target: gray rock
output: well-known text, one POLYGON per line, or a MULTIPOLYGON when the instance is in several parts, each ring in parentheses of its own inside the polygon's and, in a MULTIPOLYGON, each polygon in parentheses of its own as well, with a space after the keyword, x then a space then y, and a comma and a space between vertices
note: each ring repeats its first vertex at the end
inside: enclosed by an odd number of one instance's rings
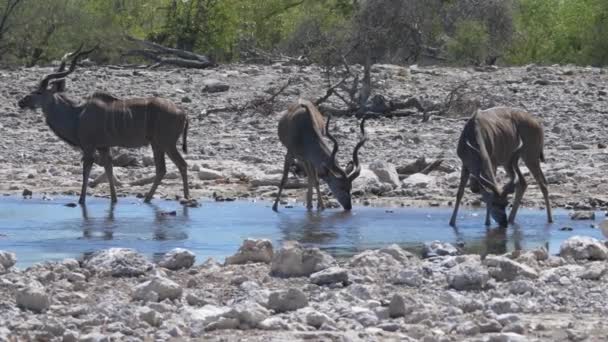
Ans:
POLYGON ((472 261, 466 261, 453 267, 447 274, 447 280, 450 287, 459 290, 480 290, 485 288, 490 277, 488 271, 482 266, 480 262, 472 261))
POLYGON ((604 260, 608 259, 608 248, 601 242, 595 238, 584 236, 573 236, 562 243, 560 247, 560 256, 565 258, 570 257, 576 260, 604 260))
POLYGON ((365 327, 369 327, 377 325, 379 321, 377 315, 371 310, 366 308, 360 307, 351 307, 351 317, 365 327))
POLYGON ((348 274, 346 270, 340 267, 331 267, 324 270, 314 273, 310 275, 310 282, 319 286, 332 284, 337 283, 348 284, 348 274))
POLYGON ((484 305, 481 301, 472 299, 454 291, 446 291, 441 294, 441 299, 449 304, 458 308, 465 312, 472 312, 482 310, 484 309, 484 305))
POLYGON ((157 311, 151 309, 147 307, 140 307, 138 310, 138 317, 143 321, 144 321, 150 325, 150 326, 157 327, 160 325, 162 318, 157 311))
POLYGON ((204 327, 212 323, 217 321, 232 309, 228 307, 220 307, 212 305, 206 305, 201 308, 186 308, 182 315, 186 320, 192 321, 204 327))
POLYGON ((405 188, 412 188, 410 187, 419 188, 426 188, 435 182, 435 177, 420 173, 416 173, 409 176, 402 181, 402 186, 405 188))
POLYGON ((379 250, 366 250, 352 257, 349 261, 348 266, 352 268, 362 268, 366 267, 378 270, 392 268, 392 269, 402 267, 402 264, 391 255, 393 254, 377 251, 379 250))
POLYGON ((317 248, 303 248, 296 242, 289 241, 285 243, 283 247, 278 252, 274 254, 271 264, 271 274, 275 276, 286 277, 291 277, 308 276, 313 273, 326 269, 336 264, 336 262, 333 257, 317 248))
POLYGON ((223 315, 223 317, 237 319, 239 322, 239 328, 244 329, 250 329, 255 328, 263 321, 270 316, 270 314, 267 309, 258 304, 254 302, 243 302, 236 305, 223 315))
POLYGON ((395 294, 391 299, 388 309, 388 313, 391 318, 402 317, 410 313, 412 309, 406 302, 405 298, 399 294, 395 294))
POLYGON ((390 254, 393 258, 402 263, 406 263, 411 260, 416 259, 416 257, 411 253, 405 250, 404 250, 396 244, 391 244, 390 246, 384 247, 379 250, 380 253, 390 254))
POLYGON ((427 258, 437 256, 454 256, 459 254, 458 249, 449 243, 438 241, 437 240, 429 243, 425 243, 423 248, 422 253, 423 258, 427 258))
POLYGON ((216 79, 207 79, 203 81, 203 92, 211 93, 215 93, 228 91, 230 87, 227 83, 220 81, 216 79))
POLYGON ((519 334, 508 332, 506 333, 494 333, 485 335, 482 341, 487 342, 525 342, 529 341, 527 337, 519 334))
POLYGON ((485 258, 484 262, 488 269, 489 275, 500 281, 510 281, 520 277, 533 279, 538 278, 538 273, 531 267, 517 262, 502 256, 489 256, 485 258))
POLYGON ((419 287, 422 285, 423 279, 421 274, 421 270, 417 269, 405 269, 399 271, 397 275, 392 278, 391 282, 396 285, 406 285, 412 287, 419 287))
POLYGON ((245 264, 250 262, 255 263, 259 262, 264 263, 271 263, 273 256, 273 246, 270 240, 266 239, 246 239, 234 256, 227 257, 225 263, 228 264, 245 264))
POLYGON ((198 176, 199 180, 203 180, 204 181, 220 179, 224 178, 223 174, 219 171, 204 168, 200 168, 198 172, 198 176))
POLYGON ((19 290, 16 295, 16 303, 18 307, 38 313, 42 312, 49 308, 50 304, 50 299, 46 292, 45 288, 41 284, 37 282, 33 282, 23 289, 19 290))
POLYGON ((259 323, 259 328, 265 330, 274 331, 285 330, 289 330, 289 326, 285 320, 280 317, 270 317, 266 319, 259 323))
POLYGON ((238 319, 236 318, 220 317, 215 321, 210 323, 205 327, 205 331, 224 330, 234 329, 238 328, 240 323, 238 319))
POLYGON ((484 320, 477 323, 479 327, 480 331, 480 333, 492 333, 501 332, 501 331, 503 327, 497 320, 493 319, 488 319, 490 320, 484 320))
POLYGON ((165 299, 176 299, 181 297, 182 293, 182 288, 175 282, 169 279, 161 277, 155 277, 134 287, 133 298, 137 300, 149 300, 153 298, 155 293, 157 296, 157 300, 161 301, 165 299))
POLYGON ((520 295, 520 294, 529 293, 534 294, 536 290, 535 289, 534 283, 528 280, 518 280, 511 282, 509 285, 509 292, 513 294, 520 295))
POLYGON ((16 255, 15 253, 0 250, 0 272, 2 269, 7 270, 14 266, 15 265, 17 260, 16 255))
POLYGON ((598 261, 594 262, 591 262, 585 265, 585 269, 578 274, 581 279, 596 280, 600 280, 608 271, 606 263, 602 261, 598 261))
POLYGON ((503 298, 492 298, 488 303, 488 308, 494 312, 498 315, 509 313, 515 313, 521 311, 520 307, 513 299, 503 298))
POLYGON ((84 260, 83 267, 84 267, 93 272, 103 275, 109 275, 117 277, 126 276, 139 276, 144 274, 151 269, 153 266, 144 256, 131 249, 125 248, 110 248, 110 249, 99 251, 94 253, 89 257, 84 260))
POLYGON ((78 340, 80 342, 109 342, 110 338, 107 336, 101 333, 97 332, 93 332, 83 335, 81 335, 78 340))
POLYGON ((480 333, 480 328, 475 322, 471 321, 466 321, 456 326, 456 331, 460 334, 471 336, 476 335, 480 333))
POLYGON ((292 289, 278 291, 271 293, 269 297, 267 307, 277 312, 281 312, 294 311, 304 307, 308 306, 308 299, 306 295, 299 289, 291 288, 292 289))
POLYGON ((576 211, 570 214, 570 218, 573 220, 595 220, 595 212, 593 211, 576 211))
POLYGON ((325 314, 313 309, 311 309, 306 312, 305 318, 306 324, 307 324, 318 329, 325 324, 334 324, 333 320, 328 316, 325 314))
POLYGON ((187 269, 193 266, 195 259, 195 254, 187 249, 179 248, 175 248, 164 255, 158 263, 159 266, 172 270, 187 269))
POLYGON ((380 181, 384 183, 387 183, 395 187, 400 186, 401 182, 398 175, 395 165, 385 162, 380 161, 376 161, 369 165, 369 169, 374 172, 380 181))

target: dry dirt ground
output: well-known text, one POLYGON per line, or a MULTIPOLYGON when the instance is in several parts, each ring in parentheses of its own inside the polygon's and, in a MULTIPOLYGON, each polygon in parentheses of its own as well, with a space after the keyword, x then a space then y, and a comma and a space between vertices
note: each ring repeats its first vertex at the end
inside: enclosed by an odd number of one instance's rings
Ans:
MULTIPOLYGON (((422 114, 413 110, 410 117, 380 117, 368 120, 367 129, 370 139, 360 152, 363 165, 380 162, 393 164, 399 170, 422 156, 430 160, 442 158, 444 167, 420 181, 392 184, 378 181, 373 172, 364 172, 354 185, 354 192, 359 202, 389 201, 397 204, 450 205, 454 198, 459 177, 460 163, 455 152, 458 137, 471 107, 478 103, 484 108, 496 105, 518 106, 527 109, 541 121, 545 131, 545 154, 547 161, 542 166, 549 183, 552 206, 586 207, 597 206, 604 209, 608 203, 605 171, 608 167, 608 93, 606 69, 563 66, 532 66, 480 71, 474 69, 401 67, 386 65, 375 65, 372 76, 376 92, 396 101, 416 97, 427 107, 442 103, 451 90, 464 82, 468 84, 449 116, 432 115, 429 122, 422 122, 422 114)), ((281 111, 299 97, 317 98, 324 94, 327 83, 321 68, 316 66, 273 65, 269 66, 234 64, 210 70, 167 69, 154 70, 113 67, 82 67, 69 77, 67 92, 76 100, 103 89, 120 97, 161 96, 171 99, 187 111, 191 123, 188 138, 189 181, 194 196, 255 197, 273 198, 281 172, 285 150, 277 138, 277 124, 281 111), (253 108, 238 112, 229 108, 244 105, 256 98, 268 97, 290 78, 294 81, 279 97, 269 114, 253 108), (229 85, 228 91, 212 93, 204 90, 210 79, 229 85), (217 171, 210 176, 200 169, 211 169, 217 171)), ((16 101, 31 90, 52 67, 0 71, 0 164, 0 193, 20 194, 25 187, 37 194, 77 193, 80 189, 81 175, 80 153, 55 137, 46 125, 41 111, 22 111, 17 108, 16 101)), ((137 161, 137 166, 117 167, 115 172, 122 184, 119 188, 120 194, 145 194, 151 185, 144 179, 154 174, 150 147, 127 152, 137 161)), ((357 119, 350 117, 334 119, 334 134, 341 143, 340 162, 345 165, 358 138, 357 119)), ((174 198, 182 193, 177 170, 168 159, 169 172, 156 196, 174 198)), ((523 168, 530 185, 524 199, 524 206, 541 206, 542 195, 528 172, 523 168)), ((305 180, 291 179, 292 189, 287 191, 285 201, 303 202, 305 180)), ((110 192, 106 183, 90 189, 92 194, 105 196, 110 192)), ((479 204, 477 196, 467 193, 464 203, 479 204)), ((102 167, 95 166, 92 179, 102 174, 102 167)))

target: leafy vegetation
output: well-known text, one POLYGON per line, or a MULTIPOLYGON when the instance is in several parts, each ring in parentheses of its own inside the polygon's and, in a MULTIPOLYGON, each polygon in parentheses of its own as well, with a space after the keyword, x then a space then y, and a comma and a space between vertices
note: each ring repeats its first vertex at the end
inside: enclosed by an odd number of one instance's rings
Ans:
POLYGON ((237 61, 249 56, 252 51, 278 52, 295 56, 304 56, 315 62, 327 64, 341 62, 343 55, 348 55, 353 62, 359 62, 369 53, 375 62, 477 64, 497 61, 504 64, 549 63, 568 63, 600 65, 608 64, 608 3, 604 0, 267 0, 261 1, 235 0, 0 0, 0 65, 32 65, 59 58, 82 42, 90 44, 101 42, 103 47, 94 58, 101 62, 119 62, 124 59, 123 52, 133 46, 125 36, 132 36, 168 46, 209 55, 219 61, 237 61))

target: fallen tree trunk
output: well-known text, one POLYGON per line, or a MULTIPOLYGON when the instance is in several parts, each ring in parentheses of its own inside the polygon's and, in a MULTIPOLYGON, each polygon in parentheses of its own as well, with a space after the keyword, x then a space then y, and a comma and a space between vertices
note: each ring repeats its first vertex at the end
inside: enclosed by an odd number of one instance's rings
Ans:
POLYGON ((172 65, 181 67, 190 68, 203 69, 215 66, 215 64, 209 61, 202 61, 186 59, 174 57, 167 57, 159 56, 157 52, 150 50, 130 50, 123 54, 123 56, 141 56, 156 62, 151 68, 155 68, 164 65, 172 65))
POLYGON ((202 69, 217 66, 208 56, 197 54, 193 52, 163 46, 159 44, 127 36, 128 40, 135 42, 146 47, 146 49, 132 49, 123 54, 123 56, 140 56, 153 61, 157 63, 151 66, 151 68, 155 68, 164 65, 172 65, 180 67, 202 69))

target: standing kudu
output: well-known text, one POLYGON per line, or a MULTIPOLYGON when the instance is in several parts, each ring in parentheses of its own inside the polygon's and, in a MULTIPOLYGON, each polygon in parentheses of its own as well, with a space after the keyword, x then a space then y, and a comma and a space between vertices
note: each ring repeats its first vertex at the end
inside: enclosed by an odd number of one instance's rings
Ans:
POLYGON ((69 98, 63 93, 65 77, 74 71, 79 58, 92 51, 80 52, 80 48, 73 56, 69 70, 52 73, 44 77, 37 88, 18 102, 20 108, 36 109, 41 108, 45 116, 46 122, 53 132, 64 141, 73 146, 81 149, 83 153, 83 180, 79 203, 85 204, 88 181, 94 158, 95 150, 99 152, 109 181, 112 203, 116 202, 117 198, 114 184, 110 148, 115 146, 134 148, 151 145, 153 151, 156 168, 156 176, 152 186, 145 198, 146 203, 152 199, 155 191, 166 173, 165 154, 175 163, 182 176, 184 197, 189 198, 187 178, 187 164, 176 148, 177 139, 183 134, 182 151, 187 152, 186 138, 188 127, 187 115, 171 101, 157 97, 125 99, 119 99, 105 93, 97 93, 79 104, 69 98))
POLYGON ((522 110, 504 107, 496 107, 475 113, 466 123, 460 137, 457 149, 457 153, 463 164, 461 173, 461 177, 454 209, 450 222, 451 227, 455 225, 458 210, 468 179, 472 177, 471 189, 475 192, 481 189, 483 201, 487 204, 486 225, 490 225, 490 214, 502 228, 509 223, 513 223, 527 185, 525 180, 518 166, 518 161, 521 157, 535 179, 544 197, 548 222, 552 222, 551 208, 548 196, 547 183, 540 166, 540 162, 544 161, 543 150, 544 139, 542 126, 528 113, 522 110), (496 181, 496 170, 498 166, 503 166, 510 179, 503 189, 499 190, 496 181), (516 191, 512 209, 507 220, 506 209, 508 202, 507 196, 516 191))
POLYGON ((272 209, 276 211, 281 194, 287 180, 290 167, 295 159, 302 163, 308 178, 307 208, 312 209, 313 184, 317 192, 317 206, 320 210, 324 208, 322 197, 319 187, 319 178, 323 179, 328 185, 333 194, 346 211, 352 209, 351 193, 352 183, 360 174, 361 168, 358 157, 358 151, 367 140, 364 127, 365 123, 365 117, 360 124, 362 137, 355 147, 353 153, 352 164, 347 167, 346 171, 339 166, 336 160, 336 156, 338 152, 338 144, 335 138, 329 132, 330 119, 324 120, 323 116, 312 102, 300 99, 296 104, 292 105, 279 121, 278 134, 281 142, 287 149, 282 177, 277 196, 272 209), (334 143, 331 151, 323 139, 324 134, 334 143))

